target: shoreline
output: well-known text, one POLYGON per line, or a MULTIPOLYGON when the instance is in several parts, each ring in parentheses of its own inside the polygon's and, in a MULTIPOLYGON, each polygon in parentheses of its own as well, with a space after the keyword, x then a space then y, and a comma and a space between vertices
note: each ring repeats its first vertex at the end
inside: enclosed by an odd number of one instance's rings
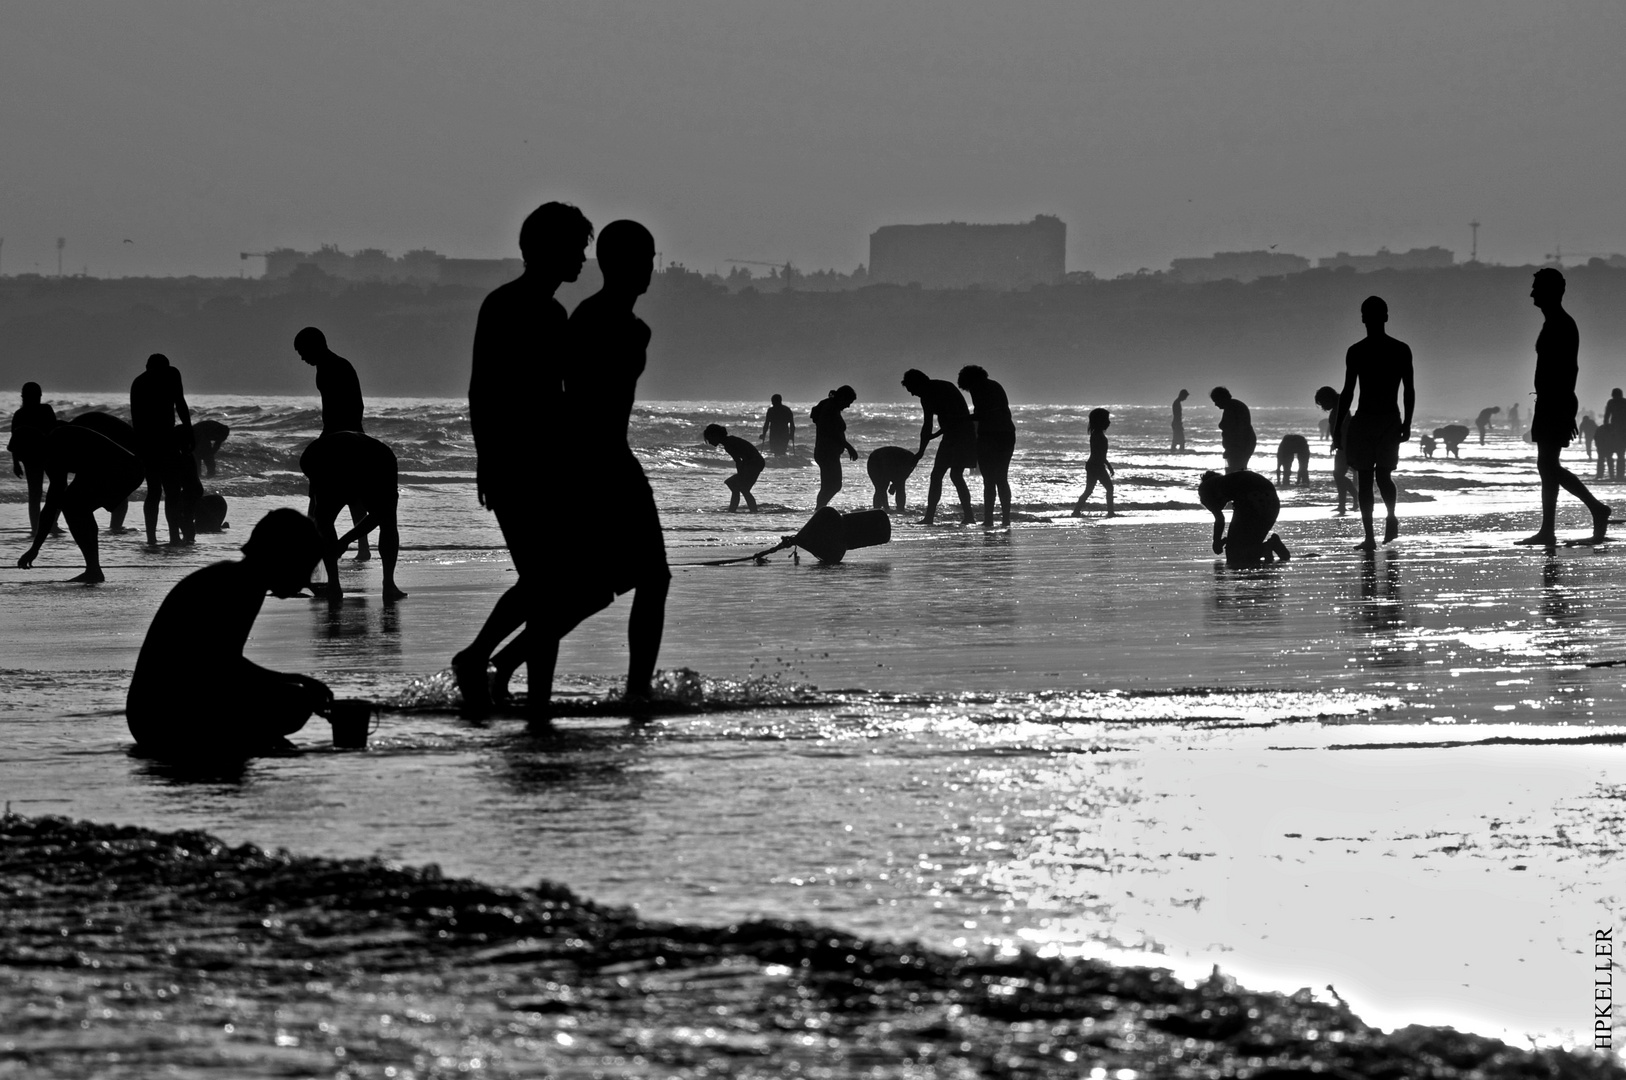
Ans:
POLYGON ((807 923, 764 920, 713 928, 662 922, 580 898, 560 885, 510 890, 442 875, 437 867, 392 867, 377 859, 322 859, 227 844, 204 832, 170 832, 10 813, 0 819, 0 888, 10 917, 1 925, 0 1000, 15 1028, 0 1039, 0 1073, 19 1066, 32 1076, 149 1075, 160 1068, 183 1068, 192 1076, 235 1076, 251 1061, 297 1074, 361 1077, 396 1075, 590 1075, 603 1068, 620 1075, 1081 1076, 1094 1069, 1195 1077, 1250 1075, 1620 1078, 1626 1068, 1599 1055, 1523 1049, 1445 1028, 1410 1026, 1387 1034, 1367 1026, 1341 1001, 1247 991, 1219 973, 1191 987, 1164 971, 1018 954, 949 956, 911 945, 875 942, 807 923))

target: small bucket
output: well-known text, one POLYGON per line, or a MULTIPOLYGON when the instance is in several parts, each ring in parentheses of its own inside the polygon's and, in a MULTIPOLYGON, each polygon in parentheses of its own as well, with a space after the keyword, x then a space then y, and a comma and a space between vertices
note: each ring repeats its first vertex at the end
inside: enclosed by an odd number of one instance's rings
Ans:
POLYGON ((332 727, 332 744, 334 748, 353 749, 364 749, 367 745, 374 709, 373 702, 362 699, 340 699, 333 702, 328 712, 328 718, 332 727))

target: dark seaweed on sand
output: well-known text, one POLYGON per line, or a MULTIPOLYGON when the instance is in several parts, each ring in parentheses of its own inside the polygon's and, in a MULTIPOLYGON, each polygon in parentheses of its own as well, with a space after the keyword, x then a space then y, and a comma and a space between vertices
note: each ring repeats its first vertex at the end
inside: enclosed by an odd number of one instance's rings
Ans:
POLYGON ((907 1076, 1078 1077, 1097 1067, 1136 1070, 1141 1077, 1622 1078, 1626 1071, 1598 1056, 1516 1049, 1494 1040, 1415 1025, 1384 1036, 1344 1009, 1298 995, 1253 994, 1218 975, 1192 988, 1162 971, 1041 958, 943 955, 906 944, 872 942, 808 924, 763 921, 713 928, 662 923, 580 899, 561 885, 514 891, 443 876, 436 867, 394 868, 375 860, 327 860, 232 846, 202 832, 176 833, 7 814, 0 827, 0 1076, 245 1075, 336 1076, 550 1075, 907 1076))

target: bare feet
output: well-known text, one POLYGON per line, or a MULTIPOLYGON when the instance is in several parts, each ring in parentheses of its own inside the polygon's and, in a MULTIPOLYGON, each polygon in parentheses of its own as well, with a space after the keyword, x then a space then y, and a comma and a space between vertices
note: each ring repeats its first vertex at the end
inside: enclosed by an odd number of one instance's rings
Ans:
POLYGON ((1369 536, 1364 540, 1355 546, 1355 550, 1360 551, 1371 552, 1375 551, 1377 545, 1373 537, 1369 536))
POLYGON ((96 584, 105 582, 105 575, 98 569, 88 569, 81 574, 69 579, 70 583, 96 584))
POLYGON ((1119 516, 1117 512, 1112 510, 1108 510, 1104 516, 1108 518, 1114 518, 1119 516))
POLYGON ((491 704, 490 688, 487 678, 485 661, 459 653, 452 660, 452 669, 455 681, 462 699, 461 713, 464 717, 474 719, 482 718, 489 712, 491 704))
POLYGON ((392 583, 386 586, 384 592, 384 600, 392 601, 406 598, 409 595, 400 589, 392 583))
POLYGON ((1389 515, 1386 519, 1383 543, 1388 544, 1395 540, 1398 535, 1398 523, 1397 518, 1393 515, 1389 515))
POLYGON ((1345 516, 1349 513, 1347 507, 1340 505, 1335 509, 1334 514, 1337 516, 1345 516))
POLYGON ((1551 547, 1556 546, 1556 535, 1550 531, 1540 531, 1529 537, 1514 541, 1514 545, 1551 547))
POLYGON ((1591 539, 1593 543, 1600 543, 1605 540, 1611 512, 1608 506, 1600 502, 1592 506, 1592 514, 1594 529, 1591 539))

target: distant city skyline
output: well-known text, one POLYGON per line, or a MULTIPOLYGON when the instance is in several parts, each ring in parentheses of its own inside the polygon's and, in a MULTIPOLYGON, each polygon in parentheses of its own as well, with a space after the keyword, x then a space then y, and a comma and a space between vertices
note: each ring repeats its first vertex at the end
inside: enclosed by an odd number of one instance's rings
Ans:
POLYGON ((239 251, 276 247, 429 248, 462 258, 511 258, 523 213, 549 197, 576 202, 597 224, 628 216, 650 224, 665 258, 710 271, 735 258, 847 271, 866 260, 868 235, 881 225, 1020 222, 1051 213, 1068 223, 1066 266, 1109 276, 1214 251, 1281 250, 1313 255, 1441 246, 1466 254, 1476 220, 1482 261, 1535 263, 1560 245, 1578 258, 1626 249, 1626 206, 1618 196, 1626 143, 1613 137, 1626 74, 1616 54, 1626 35, 1626 7, 1597 0, 1548 7, 1490 0, 1305 4, 1260 0, 1029 5, 1000 10, 970 3, 826 4, 766 9, 745 0, 450 7, 420 2, 227 6, 180 0, 70 2, 8 7, 0 40, 0 87, 13 107, 0 114, 0 272, 55 271, 61 236, 63 269, 103 275, 237 275, 239 251))

